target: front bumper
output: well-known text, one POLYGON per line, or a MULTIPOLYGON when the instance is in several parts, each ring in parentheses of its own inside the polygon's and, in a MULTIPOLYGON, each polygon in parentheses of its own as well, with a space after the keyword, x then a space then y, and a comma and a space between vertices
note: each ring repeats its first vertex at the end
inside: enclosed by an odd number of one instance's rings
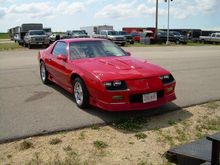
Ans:
POLYGON ((49 40, 47 41, 30 41, 30 44, 33 45, 44 45, 49 44, 49 40))
MULTIPOLYGON (((132 91, 127 91, 115 93, 115 92, 109 94, 111 95, 110 97, 117 95, 123 96, 124 99, 120 101, 104 101, 100 99, 90 98, 90 104, 91 104, 105 110, 110 111, 124 111, 141 110, 145 110, 155 108, 165 104, 172 101, 176 99, 176 96, 174 91, 175 89, 175 85, 176 83, 175 82, 165 86, 161 89, 155 89, 152 91, 148 91, 144 90, 136 92, 132 91), (143 103, 142 98, 142 94, 151 93, 154 92, 160 93, 156 101, 154 101, 147 103, 143 103), (171 88, 174 90, 170 91, 169 91, 167 90, 171 88), (162 91, 162 95, 161 93, 162 91)), ((106 94, 102 96, 106 96, 108 94, 106 94)))
POLYGON ((116 44, 122 45, 127 43, 126 42, 125 40, 123 41, 115 40, 111 40, 116 44))

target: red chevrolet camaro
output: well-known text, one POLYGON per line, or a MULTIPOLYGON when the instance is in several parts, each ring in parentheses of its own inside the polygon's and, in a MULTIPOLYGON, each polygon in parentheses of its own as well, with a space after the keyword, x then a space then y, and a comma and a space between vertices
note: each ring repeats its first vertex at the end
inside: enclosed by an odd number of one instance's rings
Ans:
POLYGON ((57 84, 71 93, 72 93, 78 107, 83 108, 93 105, 102 109, 111 111, 143 110, 160 106, 175 99, 175 80, 170 72, 156 65, 150 63, 144 60, 139 60, 130 56, 130 53, 126 52, 122 49, 110 41, 102 39, 94 39, 90 38, 78 39, 68 39, 56 41, 56 42, 46 49, 39 52, 40 72, 41 79, 44 84, 46 84, 51 81, 57 84))

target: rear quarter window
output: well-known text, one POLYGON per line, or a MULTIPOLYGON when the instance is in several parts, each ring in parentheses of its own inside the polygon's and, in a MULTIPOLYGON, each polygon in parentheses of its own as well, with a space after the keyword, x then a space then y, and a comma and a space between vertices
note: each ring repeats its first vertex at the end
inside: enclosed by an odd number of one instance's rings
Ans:
POLYGON ((56 56, 61 55, 67 55, 67 51, 66 50, 67 44, 64 42, 57 42, 52 52, 52 54, 56 56))

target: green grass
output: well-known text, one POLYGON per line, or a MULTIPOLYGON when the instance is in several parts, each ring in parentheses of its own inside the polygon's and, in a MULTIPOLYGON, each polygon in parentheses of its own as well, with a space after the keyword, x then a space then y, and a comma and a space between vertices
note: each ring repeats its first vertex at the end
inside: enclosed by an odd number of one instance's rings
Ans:
POLYGON ((117 121, 115 121, 112 125, 117 128, 123 130, 132 132, 136 132, 140 131, 143 127, 143 125, 147 123, 147 119, 142 117, 139 117, 137 118, 121 119, 117 121))
MULTIPOLYGON (((30 161, 24 164, 31 165, 78 165, 82 164, 80 161, 77 153, 73 151, 69 151, 71 152, 67 152, 65 157, 64 158, 63 160, 57 153, 56 156, 54 158, 50 158, 50 160, 46 162, 40 157, 40 153, 35 153, 30 161)), ((86 163, 82 163, 84 164, 86 164, 86 163)))
POLYGON ((187 44, 187 46, 211 46, 215 44, 207 44, 196 42, 189 41, 187 44))
POLYGON ((25 140, 23 141, 19 144, 19 150, 26 150, 33 147, 33 143, 31 141, 25 140))
POLYGON ((94 146, 98 149, 103 149, 107 147, 108 145, 108 144, 102 141, 98 140, 97 140, 93 142, 94 146))
POLYGON ((175 122, 177 121, 170 120, 168 120, 168 124, 171 126, 178 124, 175 122))
POLYGON ((135 136, 137 139, 144 139, 148 136, 144 133, 136 133, 135 136))
POLYGON ((80 132, 79 140, 80 138, 80 140, 84 140, 86 136, 85 133, 85 131, 81 131, 83 132, 80 132))
POLYGON ((8 33, 0 33, 0 39, 9 39, 9 37, 8 33))
POLYGON ((205 105, 210 109, 216 109, 220 106, 214 101, 210 102, 205 105))
POLYGON ((70 145, 63 147, 63 150, 67 152, 73 151, 72 150, 72 149, 70 145))
MULTIPOLYGON (((188 41, 188 43, 184 45, 182 44, 177 45, 174 43, 173 43, 169 46, 211 46, 216 45, 214 46, 219 45, 220 45, 220 44, 207 44, 196 42, 188 41)), ((168 46, 165 44, 153 44, 147 45, 136 42, 133 44, 126 44, 126 47, 145 47, 160 46, 168 46)))
POLYGON ((58 138, 54 138, 50 140, 49 143, 51 145, 55 145, 62 142, 62 140, 58 138))
POLYGON ((220 129, 220 117, 215 118, 217 119, 212 119, 204 120, 204 121, 201 126, 202 129, 208 130, 219 131, 220 129))
POLYGON ((22 48, 22 46, 18 45, 20 44, 14 43, 0 43, 0 51, 11 50, 22 48))
POLYGON ((99 130, 100 129, 100 125, 96 124, 93 124, 91 127, 91 129, 95 130, 99 130))

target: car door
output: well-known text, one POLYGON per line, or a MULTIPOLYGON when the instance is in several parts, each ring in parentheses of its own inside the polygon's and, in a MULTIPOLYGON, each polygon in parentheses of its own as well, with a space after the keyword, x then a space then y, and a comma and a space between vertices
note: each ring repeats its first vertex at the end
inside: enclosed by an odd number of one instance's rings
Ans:
POLYGON ((61 85, 62 85, 66 86, 68 82, 67 69, 68 58, 67 49, 67 43, 66 43, 62 41, 58 41, 54 47, 51 53, 50 60, 49 59, 50 63, 49 61, 51 75, 52 75, 55 81, 61 85), (61 58, 59 57, 64 56, 61 58))

